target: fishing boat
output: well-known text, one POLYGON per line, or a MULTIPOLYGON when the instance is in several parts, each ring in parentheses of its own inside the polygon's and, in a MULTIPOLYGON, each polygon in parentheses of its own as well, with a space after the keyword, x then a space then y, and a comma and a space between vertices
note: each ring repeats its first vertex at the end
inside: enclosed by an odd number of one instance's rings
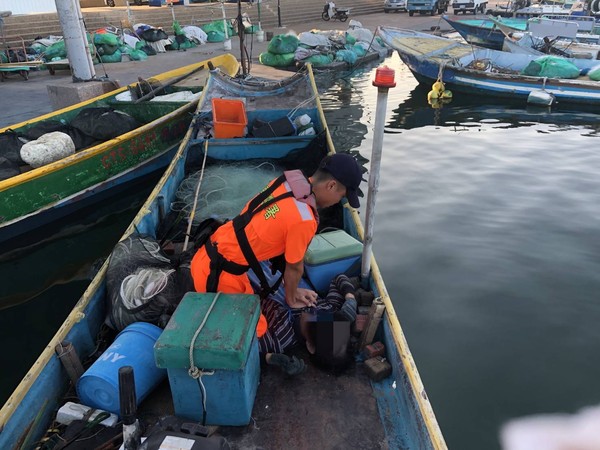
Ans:
POLYGON ((551 103, 553 98, 560 104, 597 106, 600 102, 600 84, 581 73, 586 73, 597 65, 597 61, 582 59, 568 59, 580 72, 579 78, 565 79, 523 75, 520 73, 539 55, 516 54, 483 48, 479 48, 445 38, 411 30, 386 27, 379 27, 378 32, 385 42, 397 51, 400 57, 420 83, 431 86, 435 81, 440 80, 453 92, 471 96, 480 95, 527 101, 538 94, 551 103))
MULTIPOLYGON (((71 154, 35 168, 21 161, 13 176, 0 180, 0 241, 5 249, 19 241, 19 246, 30 231, 48 224, 100 199, 110 193, 114 193, 131 181, 165 167, 169 162, 189 124, 202 87, 207 77, 209 63, 223 68, 232 75, 237 72, 239 65, 233 55, 224 55, 160 74, 153 79, 166 87, 152 101, 118 100, 120 96, 136 88, 137 83, 45 115, 0 130, 0 136, 13 135, 36 140, 41 130, 57 130, 72 123, 74 119, 94 108, 106 108, 116 112, 127 114, 138 126, 125 133, 103 141, 83 133, 82 146, 71 154), (166 97, 182 91, 194 93, 194 100, 165 101, 166 97), (31 133, 36 133, 36 137, 31 138, 31 133)), ((3 148, 2 157, 8 149, 3 148)))
MULTIPOLYGON (((385 355, 390 368, 389 376, 375 381, 368 378, 361 363, 354 362, 336 376, 309 363, 305 372, 290 380, 272 366, 260 365, 260 382, 257 388, 245 389, 244 394, 256 392, 249 400, 251 414, 243 424, 220 426, 216 433, 234 448, 377 448, 381 446, 392 448, 446 449, 445 443, 376 262, 372 260, 369 278, 364 280, 376 298, 373 305, 385 311, 375 331, 386 349, 385 355)), ((307 68, 284 80, 270 81, 254 78, 234 79, 219 71, 213 71, 202 94, 193 120, 171 163, 117 246, 124 245, 136 236, 151 236, 161 241, 170 218, 182 216, 177 194, 193 172, 206 183, 209 168, 229 168, 250 163, 255 171, 259 166, 314 169, 323 155, 335 152, 311 68, 307 68), (316 134, 278 133, 270 137, 257 137, 256 126, 267 122, 277 131, 276 122, 289 120, 294 124, 297 117, 309 118, 316 134), (222 113, 217 110, 229 101, 243 105, 247 120, 229 120, 226 125, 234 127, 224 134, 208 125, 212 116, 214 126, 222 113), (245 134, 244 125, 253 131, 253 136, 245 134)), ((0 412, 0 448, 27 447, 41 438, 49 427, 68 390, 69 379, 54 348, 69 341, 81 359, 97 352, 97 340, 109 311, 107 307, 108 277, 113 252, 73 310, 0 412)), ((191 392, 177 392, 178 384, 164 383, 139 406, 138 417, 146 421, 177 410, 177 402, 185 402, 203 392, 201 399, 192 404, 194 412, 211 410, 210 404, 222 398, 237 415, 246 406, 229 399, 230 391, 238 389, 237 381, 204 390, 191 378, 193 385, 191 392)), ((363 239, 363 228, 357 212, 344 201, 321 215, 319 230, 325 233, 332 223, 337 224, 337 231, 359 242, 363 239)), ((208 189, 207 198, 200 194, 199 209, 194 207, 183 215, 189 217, 193 211, 202 217, 216 200, 245 203, 256 191, 252 188, 240 195, 225 196, 196 183, 198 192, 208 189)), ((185 295, 162 334, 175 331, 180 328, 172 323, 189 294, 185 295)), ((227 339, 227 325, 225 321, 215 340, 227 339)), ((212 296, 215 312, 219 307, 215 294, 192 294, 212 296)), ((232 175, 222 181, 239 180, 240 176, 232 175)), ((259 367, 246 361, 246 369, 259 367)), ((247 349, 248 360, 257 356, 247 349)), ((226 314, 220 321, 234 320, 226 314)), ((213 316, 208 316, 207 328, 213 316)), ((201 377, 209 383, 208 375, 201 377)))
POLYGON ((555 40, 554 44, 559 48, 572 47, 578 43, 585 44, 599 43, 600 35, 594 33, 595 18, 587 16, 545 16, 528 19, 520 18, 512 18, 492 17, 472 19, 452 19, 445 15, 443 19, 457 31, 468 43, 482 47, 498 50, 503 50, 503 46, 507 36, 517 39, 525 35, 530 35, 536 38, 548 38, 555 40))

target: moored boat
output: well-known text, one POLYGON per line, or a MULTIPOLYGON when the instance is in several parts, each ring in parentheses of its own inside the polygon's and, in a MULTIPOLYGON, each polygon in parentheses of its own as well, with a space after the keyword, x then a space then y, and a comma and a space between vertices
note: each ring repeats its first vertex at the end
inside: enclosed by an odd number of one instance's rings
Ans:
MULTIPOLYGON (((100 199, 105 195, 116 191, 126 183, 165 167, 174 153, 181 138, 191 120, 191 116, 206 78, 209 62, 234 75, 238 69, 238 63, 232 55, 224 55, 157 75, 153 80, 166 85, 165 89, 151 101, 136 102, 131 99, 120 102, 117 97, 136 87, 137 83, 77 104, 0 130, 6 142, 16 136, 19 141, 13 156, 14 172, 0 181, 0 240, 4 248, 15 245, 18 237, 20 245, 28 232, 65 216, 80 208, 100 199), (74 144, 76 151, 69 155, 35 167, 24 162, 17 153, 25 141, 35 141, 49 131, 75 131, 82 141, 74 144), (111 129, 101 131, 109 139, 101 139, 98 130, 94 131, 94 136, 70 126, 76 118, 81 117, 96 108, 125 117, 134 124, 126 133, 114 136, 111 129), (196 94, 176 101, 167 101, 166 96, 187 91, 196 94), (180 83, 168 84, 178 79, 180 83)), ((8 149, 3 147, 1 156, 6 156, 8 149)))
POLYGON ((402 60, 408 67, 419 82, 431 86, 435 81, 442 80, 448 90, 466 95, 482 95, 510 99, 521 99, 526 101, 532 93, 537 94, 552 95, 559 103, 596 106, 600 104, 600 84, 583 74, 598 65, 596 61, 583 59, 566 59, 579 77, 570 79, 523 75, 522 71, 540 56, 527 54, 517 54, 482 48, 478 48, 441 37, 409 30, 381 26, 377 31, 387 44, 396 50, 402 60))
MULTIPOLYGON (((217 432, 235 448, 339 448, 343 447, 370 448, 376 447, 442 449, 446 446, 377 265, 373 258, 369 279, 364 281, 386 308, 377 332, 386 349, 385 355, 390 365, 390 376, 370 382, 359 363, 334 376, 309 364, 307 370, 290 382, 279 371, 263 367, 249 425, 220 427, 217 432)), ((302 167, 307 172, 313 171, 323 155, 334 151, 312 73, 310 66, 288 79, 275 82, 252 79, 240 81, 216 72, 211 75, 199 103, 196 115, 175 156, 156 187, 126 232, 122 243, 137 235, 148 235, 160 241, 170 236, 164 234, 168 218, 181 216, 176 208, 176 193, 190 173, 200 170, 200 177, 207 177, 206 168, 235 166, 245 161, 251 161, 254 168, 264 163, 289 169, 302 167), (207 134, 214 134, 208 122, 217 115, 212 101, 222 99, 244 101, 248 128, 252 128, 254 136, 243 137, 244 120, 228 124, 236 127, 233 134, 209 139, 207 134), (315 134, 277 133, 270 137, 257 137, 256 125, 268 123, 273 131, 280 120, 294 122, 297 117, 309 118, 315 134)), ((0 447, 7 448, 17 443, 37 441, 48 427, 67 390, 68 378, 54 350, 57 344, 70 341, 81 358, 94 353, 97 345, 96 339, 109 312, 107 308, 107 274, 110 268, 109 260, 103 266, 70 315, 0 412, 0 447)), ((357 212, 346 204, 339 205, 321 216, 320 230, 326 232, 326 227, 336 224, 339 231, 359 242, 363 239, 363 230, 357 212)), ((245 202, 257 191, 250 189, 238 198, 213 196, 219 192, 209 189, 206 207, 218 200, 245 202)), ((162 414, 173 413, 173 391, 160 397, 159 406, 162 414)), ((207 392, 210 399, 227 397, 233 385, 207 392)), ((157 418, 145 406, 142 402, 140 418, 157 418)), ((205 220, 207 208, 193 209, 205 220)), ((202 400, 193 407, 202 412, 202 400)), ((198 395, 200 385, 196 385, 192 395, 198 395)), ((151 394, 146 402, 154 401, 151 394)), ((179 397, 190 396, 180 392, 179 397)))

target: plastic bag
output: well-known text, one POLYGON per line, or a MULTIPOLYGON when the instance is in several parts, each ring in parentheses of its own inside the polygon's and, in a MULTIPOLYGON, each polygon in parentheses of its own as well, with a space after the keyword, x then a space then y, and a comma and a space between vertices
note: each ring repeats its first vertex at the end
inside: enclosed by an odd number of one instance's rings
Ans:
POLYGON ((330 55, 320 54, 322 55, 314 55, 304 60, 304 62, 309 63, 316 67, 324 66, 329 64, 333 61, 333 57, 330 55))
POLYGON ((350 50, 340 50, 336 53, 335 57, 335 61, 341 61, 346 62, 350 64, 353 64, 357 62, 358 56, 354 51, 350 50))

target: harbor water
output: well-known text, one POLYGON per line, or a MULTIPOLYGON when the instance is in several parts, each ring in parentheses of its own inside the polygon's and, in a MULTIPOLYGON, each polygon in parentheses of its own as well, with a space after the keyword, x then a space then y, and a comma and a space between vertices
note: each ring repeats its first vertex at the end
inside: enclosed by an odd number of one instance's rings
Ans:
MULTIPOLYGON (((585 406, 600 404, 600 359, 596 356, 600 340, 600 160, 599 145, 600 114, 527 108, 521 104, 502 105, 493 100, 467 100, 456 93, 453 102, 436 111, 426 104, 427 88, 421 88, 395 54, 384 62, 396 71, 397 88, 390 89, 375 232, 374 251, 417 366, 449 448, 465 450, 499 449, 499 428, 510 418, 542 413, 572 413, 585 406)), ((4 401, 39 354, 85 288, 99 260, 108 253, 147 194, 150 187, 133 192, 129 207, 80 231, 31 249, 29 256, 1 262, 0 283, 11 291, 0 300, 0 340, 13 351, 2 353, 0 395, 4 401), (60 254, 78 261, 76 269, 50 255, 60 254), (34 280, 46 279, 37 292, 34 280)), ((365 69, 333 82, 323 77, 322 103, 338 151, 358 150, 366 159, 370 157, 375 110, 376 88, 371 85, 375 69, 365 69)))

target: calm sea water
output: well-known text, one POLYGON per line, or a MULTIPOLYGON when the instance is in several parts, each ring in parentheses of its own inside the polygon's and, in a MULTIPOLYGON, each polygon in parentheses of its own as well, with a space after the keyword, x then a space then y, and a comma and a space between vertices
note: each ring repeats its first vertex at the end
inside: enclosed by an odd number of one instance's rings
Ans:
MULTIPOLYGON (((459 97, 439 111, 426 106, 426 89, 417 88, 415 80, 395 54, 385 62, 396 70, 397 88, 390 89, 374 248, 381 269, 438 420, 450 448, 471 450, 498 449, 498 428, 509 418, 538 413, 573 412, 584 406, 600 403, 600 359, 597 355, 600 344, 600 182, 599 115, 588 113, 551 112, 514 105, 473 103, 459 97)), ((27 302, 0 311, 0 340, 13 350, 2 355, 2 379, 0 395, 6 397, 31 364, 86 286, 87 276, 95 260, 108 252, 136 210, 134 205, 128 212, 102 221, 85 231, 58 241, 54 250, 67 248, 81 260, 77 269, 58 273, 48 289, 27 302), (81 253, 80 246, 89 246, 89 253, 81 253)), ((338 150, 358 149, 363 156, 370 157, 377 90, 371 84, 374 73, 367 69, 339 81, 324 91, 322 101, 338 150)), ((43 249, 39 256, 20 266, 23 271, 35 271, 49 260, 43 249)), ((6 278, 3 266, 1 284, 15 286, 14 279, 6 278)), ((26 285, 21 277, 17 286, 26 285)))

